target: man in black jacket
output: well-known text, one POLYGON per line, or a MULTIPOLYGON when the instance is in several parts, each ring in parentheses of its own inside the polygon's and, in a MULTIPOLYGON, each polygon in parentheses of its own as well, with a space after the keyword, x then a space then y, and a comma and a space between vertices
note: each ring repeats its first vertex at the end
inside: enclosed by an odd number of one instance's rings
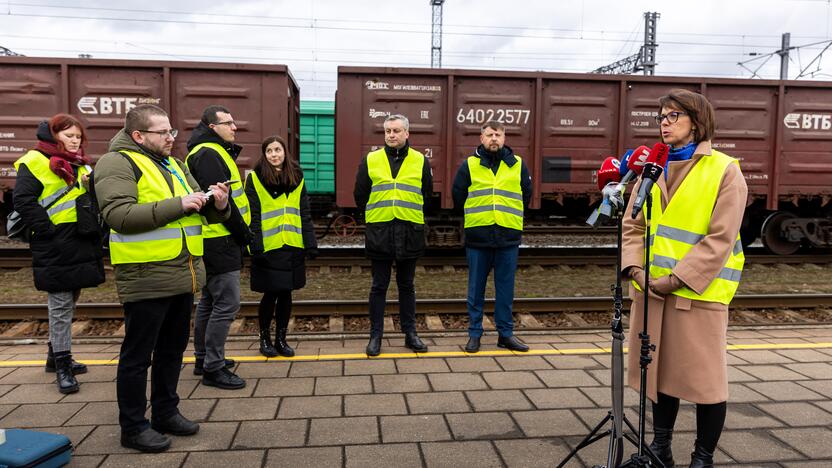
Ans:
POLYGON ((523 212, 528 206, 532 192, 532 184, 527 166, 505 143, 505 128, 501 122, 489 121, 481 127, 481 143, 473 155, 464 160, 455 177, 452 190, 455 208, 465 213, 465 241, 469 272, 467 305, 469 316, 469 340, 465 348, 467 352, 475 353, 479 350, 481 337, 483 333, 482 323, 485 287, 489 272, 494 269, 495 297, 495 322, 499 333, 498 346, 517 351, 528 351, 528 347, 513 335, 512 307, 514 290, 514 281, 523 225, 523 212))
POLYGON ((205 109, 200 122, 194 130, 187 144, 189 152, 186 160, 189 169, 202 188, 229 181, 229 203, 231 214, 228 220, 223 223, 204 227, 204 261, 206 268, 207 278, 196 312, 194 321, 195 375, 203 375, 202 384, 225 389, 237 389, 245 387, 246 382, 229 369, 234 366, 234 360, 225 359, 225 344, 230 326, 240 306, 240 273, 243 255, 242 250, 250 241, 252 235, 247 225, 248 203, 242 187, 242 181, 235 161, 239 155, 242 147, 234 143, 237 128, 228 108, 212 104, 205 109))
POLYGON ((386 295, 391 275, 392 265, 396 263, 396 279, 399 296, 400 325, 405 336, 405 346, 417 352, 427 352, 427 347, 417 336, 415 322, 415 299, 414 278, 417 259, 423 255, 425 246, 424 205, 430 198, 432 190, 432 172, 429 159, 409 146, 409 122, 404 115, 391 115, 384 121, 385 147, 369 153, 361 162, 358 168, 354 192, 354 198, 359 211, 365 212, 366 229, 365 234, 365 247, 367 255, 371 259, 373 280, 369 298, 371 329, 370 339, 366 351, 369 356, 379 355, 383 333, 386 295))

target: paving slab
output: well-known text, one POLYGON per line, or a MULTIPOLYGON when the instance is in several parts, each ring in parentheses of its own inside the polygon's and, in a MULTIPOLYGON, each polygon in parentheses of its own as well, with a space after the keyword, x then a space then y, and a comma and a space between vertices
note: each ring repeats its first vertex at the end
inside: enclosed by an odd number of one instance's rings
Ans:
POLYGON ((331 396, 284 397, 281 403, 278 411, 277 418, 281 419, 304 418, 335 417, 342 415, 342 396, 335 395, 331 396))
POLYGON ((236 374, 245 379, 260 378, 268 378, 287 377, 291 364, 288 362, 240 362, 235 370, 236 374))
POLYGON ((797 427, 802 426, 832 426, 832 414, 819 408, 811 403, 807 402, 787 402, 785 403, 758 403, 757 407, 789 426, 797 427))
POLYGON ((491 389, 512 389, 535 388, 539 388, 544 386, 544 384, 533 371, 502 371, 498 372, 483 372, 481 375, 491 389))
POLYGON ((390 393, 388 394, 345 395, 344 399, 345 416, 397 415, 408 414, 404 396, 398 393, 390 393))
POLYGON ((21 385, 10 385, 0 387, 0 392, 3 389, 8 390, 0 399, 0 404, 33 404, 56 403, 66 396, 59 393, 55 384, 23 384, 21 385))
POLYGON ((410 413, 413 414, 442 414, 473 411, 463 392, 455 391, 450 392, 412 393, 405 394, 410 413))
POLYGON ((571 449, 562 441, 558 439, 517 439, 513 440, 497 440, 493 442, 495 446, 508 467, 527 468, 549 468, 555 465, 567 455, 571 449))
POLYGON ((826 397, 826 399, 832 399, 832 380, 815 380, 811 381, 806 381, 800 382, 800 385, 826 397))
POLYGON ((555 369, 595 369, 602 368, 604 367, 591 357, 590 356, 562 355, 556 355, 554 356, 544 356, 544 359, 550 363, 555 369))
POLYGON ((154 467, 165 468, 175 466, 180 466, 187 456, 187 453, 177 453, 143 454, 134 451, 133 453, 112 455, 107 457, 100 468, 135 468, 154 467))
POLYGON ((434 358, 429 358, 427 359, 399 359, 395 360, 398 372, 402 374, 409 373, 429 373, 450 372, 450 369, 444 359, 434 358))
POLYGON ((343 468, 343 451, 341 447, 311 447, 309 448, 273 449, 268 451, 266 462, 264 466, 269 468, 276 467, 299 467, 310 466, 310 461, 314 461, 314 468, 343 468))
POLYGON ((346 417, 342 418, 330 418, 312 419, 309 431, 308 445, 332 445, 369 444, 379 443, 378 423, 375 417, 346 417))
POLYGON ((831 358, 827 357, 827 362, 811 363, 804 363, 786 364, 785 367, 800 374, 804 375, 812 379, 824 379, 832 376, 832 364, 828 364, 831 358))
POLYGON ((800 460, 804 457, 766 431, 728 431, 723 433, 720 439, 719 447, 737 462, 745 463, 756 462, 774 462, 780 460, 800 460))
POLYGON ((500 356, 494 358, 503 370, 507 371, 528 370, 538 370, 553 369, 552 365, 541 356, 500 356))
POLYGON ((262 378, 258 380, 254 394, 255 397, 268 396, 298 396, 313 395, 315 383, 315 378, 311 377, 303 378, 262 378))
POLYGON ((343 361, 332 361, 310 362, 297 361, 291 363, 291 367, 289 373, 289 377, 309 377, 332 376, 339 376, 343 375, 343 361))
POLYGON ((57 404, 21 405, 0 420, 0 427, 10 427, 25 428, 55 426, 61 426, 78 412, 85 405, 82 403, 59 403, 57 404))
POLYGON ((265 450, 233 450, 235 451, 219 452, 214 451, 208 452, 191 452, 188 456, 183 466, 186 468, 201 468, 209 466, 222 466, 229 467, 233 466, 240 467, 248 467, 261 466, 265 458, 266 453, 265 450))
POLYGON ((382 439, 384 443, 397 442, 417 442, 451 440, 452 438, 445 421, 442 415, 412 415, 410 416, 385 416, 380 418, 382 439))
POLYGON ((487 467, 502 467, 503 465, 499 455, 492 444, 486 441, 462 441, 460 442, 438 442, 421 444, 426 466, 431 467, 454 468, 466 466, 487 467))
MULTIPOLYGON (((396 366, 394 360, 350 360, 344 362, 344 375, 371 375, 394 374, 397 372, 396 366)), ((349 464, 349 457, 347 461, 349 464)))
POLYGON ((576 387, 597 386, 601 385, 598 379, 592 376, 597 373, 608 376, 610 371, 607 369, 589 370, 573 369, 571 370, 541 370, 534 372, 544 383, 547 387, 576 387))
POLYGON ((773 418, 766 412, 751 404, 729 404, 725 422, 725 429, 748 429, 763 428, 782 427, 783 423, 773 418))
POLYGON ((494 413, 484 413, 450 414, 446 416, 449 425, 455 440, 466 440, 483 439, 488 440, 521 438, 523 434, 508 413, 502 412, 496 412, 494 413))
POLYGON ((504 411, 534 409, 531 403, 521 390, 516 389, 514 390, 497 390, 469 391, 465 392, 475 411, 479 412, 488 411, 504 411))
POLYGON ((430 374, 428 375, 432 388, 436 391, 451 391, 476 390, 487 389, 487 384, 478 373, 449 373, 447 374, 430 374))
POLYGON ((349 446, 345 447, 347 468, 383 467, 400 468, 420 468, 423 466, 420 452, 417 444, 377 444, 375 445, 365 445, 349 446))
POLYGON ((315 395, 335 395, 358 394, 368 393, 372 392, 372 381, 370 376, 366 375, 358 376, 330 377, 320 377, 316 378, 315 395))
MULTIPOLYGON (((749 388, 773 400, 780 401, 795 401, 818 400, 825 399, 822 395, 794 382, 787 382, 782 381, 778 382, 758 382, 744 384, 749 388)), ((818 381, 813 382, 806 382, 806 385, 812 385, 818 381)))
POLYGON ((446 358, 446 362, 450 368, 452 372, 472 372, 495 371, 502 371, 501 367, 493 357, 463 357, 459 358, 446 358))
POLYGON ((595 407, 595 403, 579 390, 575 388, 548 388, 544 389, 528 389, 523 391, 536 408, 541 409, 568 408, 576 408, 595 407))
POLYGON ((251 420, 274 419, 276 415, 280 398, 270 397, 260 397, 258 398, 243 398, 219 399, 210 416, 210 421, 238 421, 251 420))
POLYGON ((571 410, 540 410, 536 411, 513 412, 512 416, 526 436, 531 437, 554 437, 583 434, 589 430, 576 416, 571 410))
POLYGON ((832 458, 832 431, 827 428, 817 427, 815 428, 801 428, 777 429, 770 431, 774 436, 802 454, 812 460, 823 458, 832 458))
POLYGON ((395 375, 377 375, 372 376, 373 385, 375 393, 394 393, 415 392, 430 391, 430 385, 426 376, 422 374, 397 374, 395 375))
POLYGON ((302 419, 295 420, 253 421, 245 421, 241 423, 232 443, 231 449, 291 447, 299 447, 305 444, 308 427, 308 420, 302 419))

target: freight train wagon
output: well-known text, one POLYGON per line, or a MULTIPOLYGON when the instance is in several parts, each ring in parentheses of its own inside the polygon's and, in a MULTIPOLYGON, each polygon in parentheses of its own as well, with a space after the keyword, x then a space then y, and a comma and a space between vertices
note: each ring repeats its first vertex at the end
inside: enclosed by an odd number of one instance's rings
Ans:
POLYGON ((238 128, 236 141, 244 148, 237 162, 241 168, 250 168, 260 153, 260 144, 266 136, 277 134, 285 138, 293 155, 299 152, 299 89, 287 66, 221 63, 4 57, 0 61, 0 188, 4 193, 4 210, 8 209, 16 174, 12 163, 36 143, 35 131, 39 122, 59 112, 69 113, 79 118, 87 129, 88 139, 87 153, 96 159, 107 151, 109 140, 123 125, 126 112, 137 105, 147 103, 158 105, 169 112, 172 126, 180 131, 173 154, 181 159, 187 155, 186 144, 193 128, 198 124, 203 108, 210 104, 222 104, 230 109, 238 128))
POLYGON ((750 191, 742 235, 747 244, 762 234, 764 245, 778 254, 791 254, 803 243, 828 246, 832 241, 830 198, 832 194, 832 82, 634 76, 438 69, 339 67, 336 100, 336 203, 343 208, 354 207, 352 192, 356 167, 364 154, 383 145, 383 120, 390 114, 405 114, 410 120, 410 143, 430 159, 434 174, 435 205, 441 214, 431 224, 447 236, 448 230, 459 230, 459 222, 446 213, 452 206, 451 187, 457 167, 478 146, 481 123, 494 118, 507 126, 507 144, 528 163, 535 186, 529 216, 585 218, 599 197, 594 174, 605 156, 623 154, 626 149, 658 141, 657 99, 673 88, 684 88, 705 94, 714 105, 718 124, 713 147, 739 159, 750 191))

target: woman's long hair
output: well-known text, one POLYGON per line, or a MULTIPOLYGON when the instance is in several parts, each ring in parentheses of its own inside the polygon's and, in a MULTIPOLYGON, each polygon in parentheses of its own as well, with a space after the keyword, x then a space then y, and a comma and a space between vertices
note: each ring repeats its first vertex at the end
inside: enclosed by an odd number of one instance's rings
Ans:
POLYGON ((301 172, 299 164, 292 156, 287 147, 285 140, 279 136, 275 135, 266 138, 261 145, 261 156, 259 161, 255 168, 256 173, 262 182, 266 185, 295 187, 300 183, 301 177, 301 172), (282 147, 284 151, 284 159, 279 173, 275 171, 274 167, 268 160, 266 156, 266 150, 268 146, 277 141, 282 147))
POLYGON ((81 143, 79 148, 82 149, 86 146, 87 138, 85 129, 81 122, 75 117, 71 115, 63 113, 60 113, 55 115, 48 120, 48 124, 50 132, 59 150, 65 153, 67 151, 62 141, 57 137, 58 133, 74 126, 78 127, 81 134, 81 143))

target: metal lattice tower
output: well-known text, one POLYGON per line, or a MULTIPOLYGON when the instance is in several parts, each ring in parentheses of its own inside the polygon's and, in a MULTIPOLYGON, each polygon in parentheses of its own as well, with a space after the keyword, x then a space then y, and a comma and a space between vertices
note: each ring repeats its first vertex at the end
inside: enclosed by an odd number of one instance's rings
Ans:
POLYGON ((0 47, 0 56, 23 56, 23 54, 20 54, 13 51, 5 47, 1 46, 0 47))
POLYGON ((661 14, 654 12, 644 12, 644 43, 636 53, 605 66, 599 67, 590 73, 609 74, 631 74, 639 71, 643 71, 644 75, 654 75, 656 63, 656 49, 659 45, 656 41, 657 35, 657 21, 661 14))
POLYGON ((442 9, 445 0, 429 0, 429 2, 432 7, 432 27, 431 50, 431 68, 441 68, 442 42, 442 9))

